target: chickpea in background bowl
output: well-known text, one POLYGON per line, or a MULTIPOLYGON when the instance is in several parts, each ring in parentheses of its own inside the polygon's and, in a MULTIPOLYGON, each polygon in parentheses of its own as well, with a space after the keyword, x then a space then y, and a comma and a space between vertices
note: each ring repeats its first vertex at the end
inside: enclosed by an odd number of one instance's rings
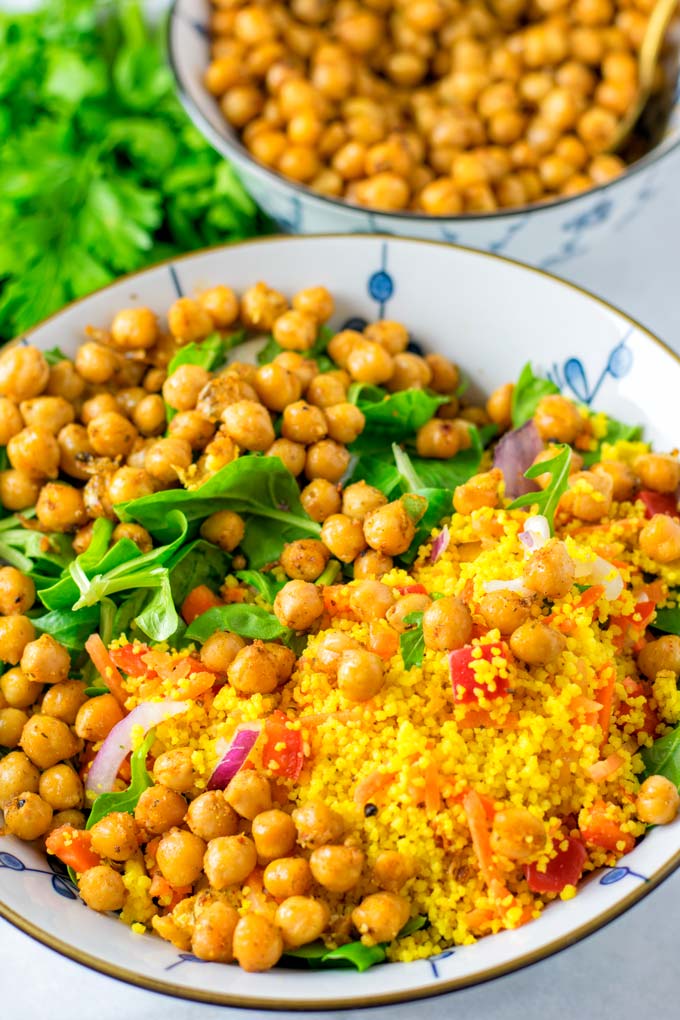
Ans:
MULTIPOLYGON (((221 111, 255 161, 323 195, 371 209, 392 212, 407 210, 435 216, 486 213, 578 194, 616 178, 626 169, 626 159, 607 152, 618 123, 634 101, 637 89, 637 61, 653 0, 536 0, 488 0, 467 4, 454 0, 372 0, 368 3, 297 0, 290 4, 216 1, 210 14, 211 58, 204 77, 205 88, 218 100, 221 111)), ((631 160, 642 154, 651 141, 638 136, 623 155, 631 160)), ((662 93, 666 79, 660 70, 655 90, 662 93)))

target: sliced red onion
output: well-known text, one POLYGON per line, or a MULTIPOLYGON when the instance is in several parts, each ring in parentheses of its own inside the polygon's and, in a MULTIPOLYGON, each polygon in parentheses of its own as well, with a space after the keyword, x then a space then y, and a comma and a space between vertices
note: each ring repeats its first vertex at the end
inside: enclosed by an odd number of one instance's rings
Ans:
POLYGON ((430 563, 434 564, 447 549, 450 541, 450 534, 448 529, 445 525, 438 536, 433 543, 430 558, 430 563))
POLYGON ((620 573, 615 566, 600 556, 596 556, 593 560, 586 562, 580 561, 572 558, 575 566, 575 576, 579 581, 591 584, 603 584, 605 597, 612 602, 620 596, 624 586, 623 580, 620 573))
POLYGON ((539 453, 543 450, 543 443, 533 420, 530 420, 519 428, 505 434, 497 444, 494 453, 494 466, 502 471, 505 482, 506 496, 511 499, 529 492, 538 491, 540 487, 532 480, 524 478, 524 473, 531 467, 539 453))
POLYGON ((525 585, 523 577, 511 580, 491 580, 483 583, 483 587, 485 592, 489 593, 502 590, 506 590, 515 592, 521 595, 528 595, 532 593, 525 585))
POLYGON ((86 790, 94 796, 111 791, 121 764, 126 757, 132 750, 132 739, 136 730, 141 730, 144 735, 155 726, 172 717, 186 712, 192 702, 165 700, 158 702, 145 702, 135 708, 110 731, 89 768, 85 784, 86 790))
POLYGON ((550 538, 550 526, 548 520, 542 515, 533 515, 528 518, 525 523, 524 529, 518 536, 520 541, 528 552, 532 553, 543 547, 550 538))
POLYGON ((261 726, 257 724, 238 727, 225 753, 210 777, 207 786, 208 790, 225 789, 231 780, 239 771, 246 761, 261 732, 261 726))

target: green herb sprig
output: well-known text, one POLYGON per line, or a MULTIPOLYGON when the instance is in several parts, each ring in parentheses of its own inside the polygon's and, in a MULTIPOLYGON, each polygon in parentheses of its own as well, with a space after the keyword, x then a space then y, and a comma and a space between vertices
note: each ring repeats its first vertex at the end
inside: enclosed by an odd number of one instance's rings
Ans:
POLYGON ((547 486, 541 490, 520 495, 509 505, 509 509, 516 509, 528 506, 537 506, 539 511, 549 522, 551 534, 554 534, 554 517, 560 498, 567 489, 571 462, 571 450, 568 445, 563 444, 558 447, 555 456, 548 460, 532 465, 524 474, 524 478, 533 479, 547 473, 551 475, 551 480, 547 486))

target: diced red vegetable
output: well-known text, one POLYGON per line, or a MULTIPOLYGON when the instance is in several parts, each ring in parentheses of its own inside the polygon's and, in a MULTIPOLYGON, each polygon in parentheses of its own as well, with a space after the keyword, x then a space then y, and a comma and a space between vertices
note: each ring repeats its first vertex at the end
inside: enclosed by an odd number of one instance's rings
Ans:
POLYGON ((650 490, 641 490, 638 495, 638 499, 644 504, 646 517, 651 518, 656 514, 666 514, 675 517, 680 516, 677 497, 674 493, 661 493, 650 490))
POLYGON ((541 893, 559 893, 568 885, 576 885, 581 877, 587 857, 587 851, 582 841, 578 839, 569 837, 567 848, 559 851, 555 857, 549 861, 545 872, 539 871, 536 864, 532 863, 525 867, 525 874, 529 888, 534 892, 541 893))
POLYGON ((181 614, 185 623, 189 625, 196 619, 212 608, 224 605, 224 601, 205 585, 200 585, 191 591, 184 601, 181 608, 181 614))
POLYGON ((288 719, 282 711, 276 710, 265 722, 265 743, 262 754, 263 765, 268 768, 277 776, 295 780, 299 777, 304 761, 303 739, 300 730, 294 730, 287 727, 288 719))
POLYGON ((499 699, 507 695, 509 688, 509 678, 495 671, 493 678, 493 684, 477 676, 472 664, 476 661, 491 663, 499 655, 508 660, 508 649, 504 642, 476 646, 468 645, 449 653, 450 674, 455 702, 459 704, 471 704, 479 701, 480 695, 489 700, 499 699))
POLYGON ((582 810, 579 816, 579 827, 586 845, 595 846, 613 852, 624 854, 630 852, 635 844, 635 839, 631 834, 622 830, 619 821, 608 814, 608 804, 603 801, 597 801, 590 808, 582 810))
POLYGON ((91 835, 89 831, 75 829, 70 825, 66 824, 54 829, 46 838, 45 843, 47 851, 79 874, 101 864, 101 858, 91 847, 91 835))
POLYGON ((411 585, 401 586, 397 586, 397 591, 403 596, 409 594, 427 594, 427 590, 424 585, 417 583, 411 585))
MULTIPOLYGON (((659 725, 659 718, 651 707, 648 699, 651 693, 650 686, 627 676, 623 681, 623 685, 629 695, 635 698, 642 696, 646 699, 641 707, 643 718, 643 725, 636 731, 636 735, 643 733, 654 736, 659 725)), ((621 701, 616 710, 616 717, 619 722, 624 722, 631 715, 631 710, 627 704, 621 701)))
POLYGON ((644 601, 640 601, 636 604, 632 614, 612 616, 609 623, 620 629, 613 637, 614 645, 620 649, 624 647, 634 648, 653 618, 656 607, 656 602, 649 598, 644 601))
POLYGON ((134 643, 110 649, 110 655, 115 665, 127 675, 133 677, 140 677, 145 676, 152 678, 157 676, 156 671, 151 668, 143 661, 143 657, 150 652, 149 646, 141 643, 134 643))

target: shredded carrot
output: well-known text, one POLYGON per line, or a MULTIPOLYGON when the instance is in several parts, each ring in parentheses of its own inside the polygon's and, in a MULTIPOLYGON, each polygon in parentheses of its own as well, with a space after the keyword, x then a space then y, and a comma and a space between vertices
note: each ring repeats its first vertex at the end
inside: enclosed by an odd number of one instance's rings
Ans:
POLYGON ((604 585, 598 584, 593 585, 583 592, 580 598, 575 604, 575 608, 586 608, 597 602, 600 597, 604 594, 605 590, 604 585))
POLYGON ((599 676, 601 683, 597 696, 601 706, 598 721, 603 733, 603 744, 608 738, 616 679, 616 670, 613 664, 609 663, 600 670, 599 676))
POLYGON ((582 721, 582 725, 589 725, 593 726, 597 725, 602 707, 602 703, 589 698, 584 695, 578 695, 571 700, 569 704, 569 709, 573 717, 579 717, 582 721))
POLYGON ((181 614, 184 622, 188 625, 208 610, 224 604, 221 598, 205 585, 199 585, 188 594, 181 606, 181 614))
POLYGON ((79 874, 101 864, 101 857, 91 847, 91 832, 84 830, 79 830, 70 825, 62 825, 52 831, 46 838, 45 843, 47 852, 52 854, 79 874))
POLYGON ((361 713, 360 709, 353 708, 331 713, 319 713, 300 716, 299 721, 304 726, 314 728, 321 725, 330 719, 333 719, 341 723, 347 722, 358 717, 361 713))
POLYGON ((122 675, 115 665, 99 634, 91 634, 85 643, 85 648, 99 674, 111 693, 123 708, 128 695, 125 689, 122 675))
POLYGON ((185 700, 183 699, 195 700, 210 691, 216 681, 217 677, 213 672, 204 669, 196 672, 192 672, 188 677, 182 679, 178 684, 170 693, 169 697, 173 700, 185 700))
POLYGON ((358 807, 363 808, 367 803, 371 802, 390 786, 394 778, 394 774, 376 771, 371 773, 358 782, 355 788, 353 798, 354 802, 358 807))
POLYGON ((165 909, 172 910, 180 901, 192 893, 192 886, 182 886, 176 887, 170 884, 158 870, 153 875, 149 890, 149 894, 152 899, 157 899, 165 909))
POLYGON ((471 835, 473 848, 479 864, 480 871, 488 886, 493 879, 498 879, 497 869, 494 864, 489 833, 487 815, 482 801, 478 793, 474 790, 470 790, 463 796, 463 805, 471 835))
POLYGON ((597 762, 586 770, 590 778, 595 782, 603 782, 615 773, 623 763, 623 758, 618 754, 615 753, 610 755, 605 759, 597 762))

